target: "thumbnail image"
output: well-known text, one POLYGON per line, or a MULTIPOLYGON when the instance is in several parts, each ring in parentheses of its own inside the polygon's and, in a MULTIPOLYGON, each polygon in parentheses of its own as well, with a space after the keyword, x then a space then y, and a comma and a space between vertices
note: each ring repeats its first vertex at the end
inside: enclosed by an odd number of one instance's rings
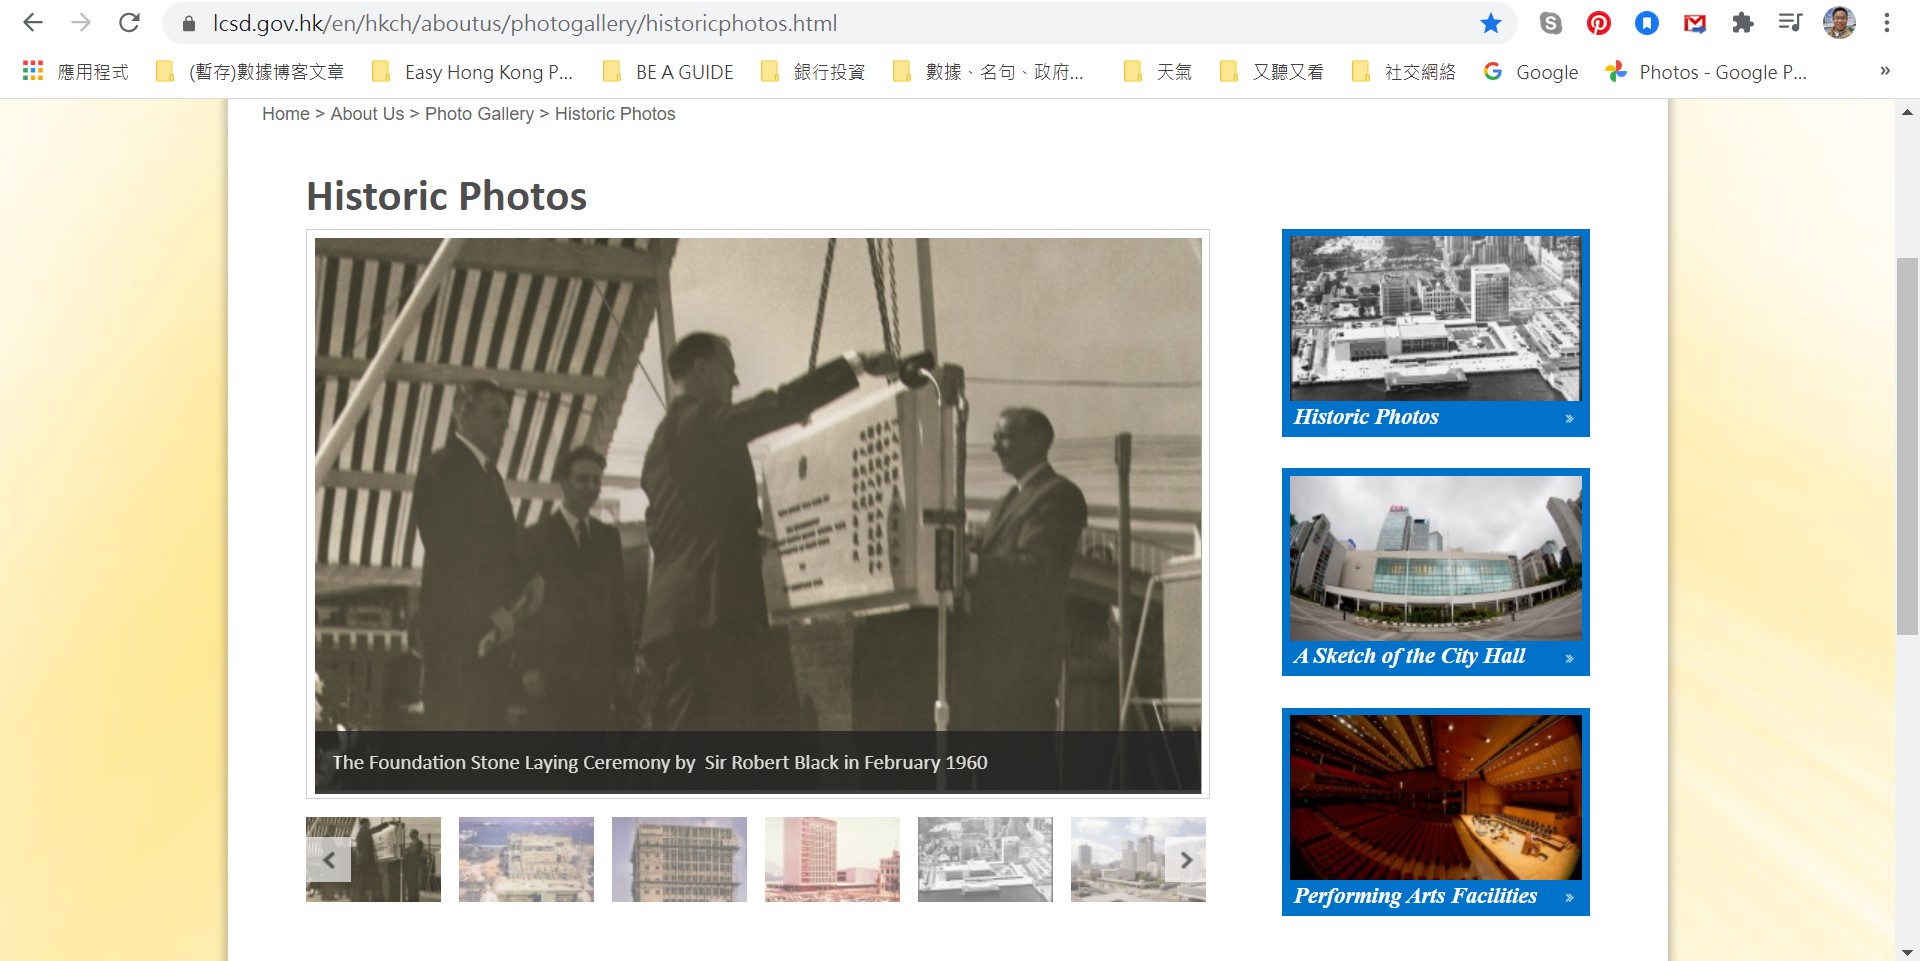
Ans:
POLYGON ((459 899, 464 902, 592 902, 594 879, 594 820, 590 818, 460 818, 459 899))
POLYGON ((1206 823, 1204 818, 1086 818, 1072 818, 1072 877, 1071 898, 1072 902, 1206 901, 1206 823))
POLYGON ((1109 730, 1146 721, 1189 731, 1200 725, 1200 569, 1204 237, 841 238, 404 238, 374 236, 315 239, 312 280, 316 731, 932 731, 942 717, 951 730, 1109 730), (1121 633, 1142 649, 1127 717, 1116 698, 1109 616, 1121 543, 1130 569, 1121 633), (939 570, 968 570, 950 627, 960 638, 938 665, 939 570), (1146 586, 1177 567, 1164 592, 1146 586))
POLYGON ((1583 269, 1586 235, 1408 235, 1306 234, 1288 231, 1291 279, 1288 318, 1292 352, 1291 401, 1365 401, 1417 395, 1421 401, 1579 401, 1582 387, 1583 269))
POLYGON ((1582 640, 1585 636, 1583 586, 1584 476, 1534 474, 1290 474, 1288 498, 1290 595, 1289 641, 1480 640, 1582 640))
POLYGON ((1053 897, 1053 819, 1045 817, 936 817, 919 819, 918 840, 919 902, 959 901, 976 902, 1051 901, 1053 897))
POLYGON ((897 818, 850 818, 792 817, 767 819, 765 841, 766 900, 770 902, 896 902, 900 900, 899 822, 897 818))
POLYGON ((307 901, 441 901, 440 864, 440 819, 433 817, 398 817, 372 816, 364 817, 306 817, 307 873, 307 901))
POLYGON ((1290 712, 1289 802, 1291 879, 1328 881, 1561 881, 1582 879, 1582 823, 1585 804, 1582 740, 1584 717, 1572 714, 1407 715, 1309 714, 1290 712))
POLYGON ((742 818, 650 818, 615 817, 612 829, 614 857, 612 900, 639 902, 738 902, 747 900, 743 884, 747 868, 746 820, 742 818))

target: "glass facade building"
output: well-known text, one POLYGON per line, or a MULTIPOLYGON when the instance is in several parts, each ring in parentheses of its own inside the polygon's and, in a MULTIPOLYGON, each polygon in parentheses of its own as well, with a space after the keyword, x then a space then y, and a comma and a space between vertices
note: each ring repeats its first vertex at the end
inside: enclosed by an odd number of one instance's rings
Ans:
POLYGON ((1485 594, 1515 590, 1521 587, 1512 560, 1463 558, 1380 558, 1376 560, 1371 590, 1378 593, 1434 597, 1485 594))
POLYGON ((1412 519, 1409 512, 1404 508, 1396 508, 1389 512, 1383 524, 1376 549, 1382 551, 1403 551, 1408 549, 1412 519))

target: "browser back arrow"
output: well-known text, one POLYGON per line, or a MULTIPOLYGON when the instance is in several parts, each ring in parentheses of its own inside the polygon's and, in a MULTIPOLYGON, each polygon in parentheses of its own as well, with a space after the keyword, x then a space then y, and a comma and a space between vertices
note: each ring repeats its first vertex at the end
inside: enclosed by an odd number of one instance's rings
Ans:
POLYGON ((29 31, 33 32, 36 24, 42 23, 45 21, 35 20, 33 12, 29 12, 23 22, 29 31))

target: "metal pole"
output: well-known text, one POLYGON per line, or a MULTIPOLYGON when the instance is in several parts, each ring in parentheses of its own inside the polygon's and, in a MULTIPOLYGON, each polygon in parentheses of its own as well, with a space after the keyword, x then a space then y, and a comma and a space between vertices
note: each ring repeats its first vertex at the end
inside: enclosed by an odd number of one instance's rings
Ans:
POLYGON ((375 393, 384 387, 387 375, 416 327, 427 304, 453 265, 457 254, 466 241, 459 238, 448 238, 443 240, 383 340, 378 351, 352 390, 345 407, 329 429, 315 457, 314 476, 316 488, 321 487, 334 466, 342 449, 368 408, 375 393))
POLYGON ((667 361, 677 344, 671 289, 671 259, 656 257, 655 262, 655 284, 657 293, 656 318, 660 348, 660 369, 663 380, 671 384, 671 375, 667 361))
POLYGON ((938 358, 932 279, 930 240, 925 237, 915 240, 923 342, 922 350, 938 358))
MULTIPOLYGON (((962 519, 958 529, 954 532, 955 546, 947 561, 953 566, 949 584, 938 593, 936 644, 937 648, 936 695, 934 714, 936 732, 943 734, 948 730, 950 718, 948 695, 949 615, 954 595, 951 583, 965 578, 964 564, 958 558, 965 555, 960 546, 965 540, 964 507, 956 506, 959 502, 949 496, 949 476, 954 459, 949 455, 957 432, 958 405, 943 408, 941 415, 942 430, 939 471, 940 483, 938 503, 941 511, 960 510, 962 519)), ((936 370, 932 376, 941 376, 936 370)), ((939 749, 944 753, 944 743, 939 749)))
POLYGON ((1126 431, 1115 435, 1115 460, 1118 483, 1118 543, 1115 560, 1116 576, 1118 629, 1115 642, 1116 658, 1116 692, 1119 697, 1124 698, 1124 639, 1128 633, 1129 582, 1131 537, 1130 474, 1132 454, 1132 435, 1126 431))

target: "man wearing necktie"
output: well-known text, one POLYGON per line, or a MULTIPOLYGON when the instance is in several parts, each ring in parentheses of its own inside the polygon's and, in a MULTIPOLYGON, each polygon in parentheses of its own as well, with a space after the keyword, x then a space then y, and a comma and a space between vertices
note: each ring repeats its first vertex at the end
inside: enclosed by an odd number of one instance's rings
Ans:
POLYGON ((556 474, 562 493, 561 506, 527 529, 523 538, 523 554, 531 571, 543 578, 544 594, 540 612, 526 619, 514 654, 523 698, 530 708, 530 725, 539 729, 599 731, 610 729, 619 676, 630 671, 635 653, 620 537, 616 529, 593 518, 590 513, 600 496, 606 458, 592 448, 581 445, 561 457, 556 474))
POLYGON ((956 686, 952 709, 953 727, 960 730, 1055 731, 1056 698, 1066 646, 1066 596, 1071 570, 1087 520, 1087 504, 1078 486, 1052 469, 1048 457, 1055 430, 1045 414, 1031 408, 1009 408, 1001 414, 993 433, 993 449, 1004 471, 1017 481, 994 509, 978 541, 971 546, 970 643, 953 666, 956 686))
POLYGON ((414 485, 411 508, 425 550, 416 631, 424 663, 424 703, 428 728, 444 730, 493 730, 502 726, 510 680, 507 654, 497 649, 483 659, 479 643, 490 634, 501 644, 512 644, 516 631, 515 604, 530 584, 519 555, 519 530, 502 478, 494 465, 508 426, 509 392, 494 381, 476 380, 462 385, 455 398, 453 437, 424 461, 414 485))
POLYGON ((704 331, 682 337, 667 360, 675 394, 647 449, 641 481, 649 500, 646 518, 654 562, 643 620, 642 646, 650 723, 654 730, 748 730, 782 726, 793 709, 792 694, 774 681, 778 674, 791 671, 768 636, 769 615, 761 568, 765 549, 756 480, 748 446, 753 439, 804 420, 811 412, 859 386, 859 372, 883 376, 897 371, 897 359, 887 353, 852 353, 739 403, 732 399, 739 382, 729 340, 704 331))

